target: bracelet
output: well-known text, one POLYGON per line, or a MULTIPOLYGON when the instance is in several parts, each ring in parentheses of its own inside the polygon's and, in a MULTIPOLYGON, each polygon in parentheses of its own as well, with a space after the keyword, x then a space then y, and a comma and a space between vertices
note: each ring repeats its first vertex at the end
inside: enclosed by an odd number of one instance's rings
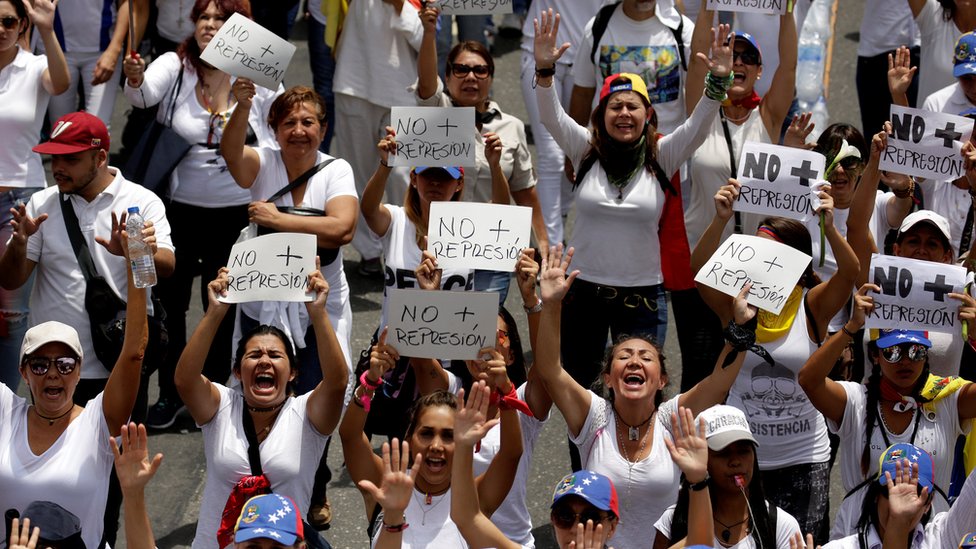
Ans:
POLYGON ((712 72, 708 72, 705 78, 705 87, 704 94, 709 98, 716 101, 724 101, 727 97, 727 91, 732 85, 734 80, 734 76, 731 72, 725 77, 716 76, 712 72))
POLYGON ((842 332, 851 338, 854 339, 856 338, 856 333, 849 331, 846 325, 846 324, 841 327, 842 332))
POLYGON ((535 305, 531 307, 525 307, 523 304, 523 308, 527 314, 535 314, 541 312, 543 308, 543 303, 541 299, 538 299, 535 305))
POLYGON ((730 320, 728 325, 723 334, 727 342, 731 345, 734 350, 739 352, 749 350, 755 343, 756 336, 754 328, 750 330, 748 326, 741 326, 736 324, 734 320, 730 320))
POLYGON ((391 168, 391 166, 381 159, 380 158, 379 163, 380 165, 386 168, 391 168))
POLYGON ((409 527, 409 523, 405 522, 397 525, 389 525, 384 522, 383 525, 385 531, 391 533, 399 533, 403 531, 409 527))
POLYGON ((360 383, 368 389, 371 390, 375 390, 379 388, 382 384, 382 379, 381 379, 373 383, 368 377, 368 369, 361 374, 359 379, 360 383))
POLYGON ((357 391, 362 390, 361 394, 357 396, 354 394, 352 401, 367 413, 369 413, 371 406, 371 401, 373 397, 373 390, 364 385, 357 388, 357 391))
POLYGON ((547 68, 540 68, 536 67, 535 71, 536 77, 542 78, 551 77, 555 75, 556 71, 555 64, 553 67, 547 68))
POLYGON ((699 491, 703 490, 708 487, 710 479, 710 475, 706 474, 704 479, 696 483, 688 483, 686 479, 687 487, 692 491, 699 491))

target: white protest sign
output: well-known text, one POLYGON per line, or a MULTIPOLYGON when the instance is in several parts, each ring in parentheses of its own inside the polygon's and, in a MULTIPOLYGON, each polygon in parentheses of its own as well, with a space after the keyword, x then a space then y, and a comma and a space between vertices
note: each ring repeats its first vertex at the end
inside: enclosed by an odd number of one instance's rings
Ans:
POLYGON ((202 60, 230 75, 247 78, 264 87, 275 90, 283 80, 285 72, 297 47, 239 13, 234 13, 219 29, 200 56, 202 60))
POLYGON ((755 236, 734 234, 724 241, 696 275, 695 281, 735 297, 747 282, 753 283, 747 301, 761 309, 779 314, 810 261, 811 257, 789 246, 770 239, 755 236))
POLYGON ((811 184, 824 178, 825 156, 815 152, 794 148, 755 142, 745 142, 739 161, 738 180, 741 184, 739 199, 732 205, 735 211, 779 216, 805 221, 812 215, 811 195, 811 184))
POLYGON ((964 174, 961 146, 970 139, 974 125, 973 121, 964 117, 892 105, 891 110, 892 135, 888 136, 886 151, 882 153, 879 165, 880 169, 934 180, 954 180, 964 174))
POLYGON ((476 136, 474 107, 391 107, 391 124, 396 132, 397 152, 393 158, 393 166, 433 166, 437 167, 450 166, 475 166, 475 140, 476 136))
POLYGON ((532 210, 528 207, 479 203, 437 201, 431 203, 429 216, 428 247, 437 257, 438 265, 443 268, 464 268, 514 272, 521 249, 529 246, 532 210))
POLYGON ((738 12, 745 12, 767 14, 780 15, 784 14, 787 7, 787 0, 708 0, 707 5, 707 10, 716 10, 738 12))
POLYGON ((314 295, 306 294, 309 274, 315 270, 315 258, 317 251, 316 235, 306 233, 273 233, 244 241, 233 245, 227 264, 229 284, 226 296, 219 300, 226 303, 240 303, 258 301, 313 301, 314 295))
POLYGON ((389 289, 387 310, 389 331, 387 341, 395 347, 401 356, 447 359, 477 359, 479 349, 495 346, 497 329, 498 294, 493 292, 467 292, 433 291, 413 289, 389 289))
POLYGON ((494 14, 505 14, 513 12, 513 7, 512 0, 437 0, 435 2, 444 14, 465 15, 494 14))
POLYGON ((960 266, 892 256, 873 254, 871 259, 869 281, 881 287, 881 292, 868 294, 874 297, 875 309, 866 319, 865 327, 870 328, 926 330, 936 332, 959 333, 958 309, 961 302, 948 296, 950 292, 962 293, 966 280, 966 269, 960 266))

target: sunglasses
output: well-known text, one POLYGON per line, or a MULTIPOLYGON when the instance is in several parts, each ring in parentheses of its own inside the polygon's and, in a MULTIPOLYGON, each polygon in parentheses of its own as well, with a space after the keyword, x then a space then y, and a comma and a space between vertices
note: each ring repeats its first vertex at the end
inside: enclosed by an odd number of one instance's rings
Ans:
POLYGON ((558 509, 551 510, 551 520, 554 526, 561 529, 570 529, 581 523, 585 525, 588 521, 592 521, 594 525, 600 524, 609 517, 608 513, 595 509, 588 509, 580 513, 575 513, 567 508, 558 509))
POLYGON ((69 375, 74 371, 78 364, 78 360, 76 357, 66 356, 50 358, 39 356, 25 358, 24 363, 34 375, 43 376, 47 374, 52 366, 55 367, 59 374, 64 375, 69 375))
POLYGON ((926 359, 928 352, 928 348, 920 344, 901 344, 879 350, 883 359, 890 363, 898 363, 906 354, 911 361, 920 361, 926 359))
POLYGON ((19 23, 20 19, 14 16, 6 16, 1 18, 0 19, 0 23, 5 29, 10 30, 14 29, 19 23))
POLYGON ((741 59, 742 63, 746 65, 760 65, 760 58, 757 52, 748 49, 741 51, 733 51, 733 62, 741 59))
POLYGON ((839 162, 840 166, 847 172, 856 172, 861 170, 864 164, 860 158, 854 157, 846 157, 839 162))
POLYGON ((464 78, 472 71, 477 79, 485 79, 490 76, 491 72, 487 65, 477 65, 473 66, 457 63, 451 63, 451 70, 454 77, 459 78, 464 78))
POLYGON ((497 332, 497 339, 499 344, 505 344, 509 339, 508 332, 504 330, 498 329, 497 332))

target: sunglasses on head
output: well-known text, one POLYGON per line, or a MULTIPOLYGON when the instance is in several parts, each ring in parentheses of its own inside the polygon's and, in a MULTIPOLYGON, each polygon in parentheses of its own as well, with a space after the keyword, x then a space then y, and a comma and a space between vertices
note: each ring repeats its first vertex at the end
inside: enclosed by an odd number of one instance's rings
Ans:
POLYGON ((19 23, 20 19, 14 16, 5 16, 0 19, 0 23, 5 29, 10 30, 14 29, 19 23))
POLYGON ((551 521, 557 528, 566 529, 575 528, 577 524, 581 523, 585 525, 588 521, 592 521, 594 525, 599 524, 608 518, 609 514, 594 508, 588 509, 580 513, 575 513, 569 508, 564 507, 562 508, 556 508, 551 511, 551 521))
POLYGON ((741 51, 733 51, 733 62, 741 59, 742 63, 746 65, 760 65, 760 58, 757 52, 748 49, 741 51))
POLYGON ((473 72, 477 79, 486 79, 490 74, 490 68, 486 65, 477 65, 473 66, 457 63, 452 63, 451 68, 453 76, 457 78, 465 78, 468 74, 473 72))
POLYGON ((78 364, 78 359, 72 356, 52 357, 35 356, 24 359, 24 363, 34 375, 41 376, 46 375, 52 366, 55 367, 59 374, 64 375, 69 375, 74 371, 78 364))
POLYGON ((890 363, 896 363, 900 361, 903 356, 907 356, 912 361, 920 361, 926 359, 928 352, 928 348, 918 343, 912 344, 907 343, 885 348, 880 350, 880 354, 884 360, 890 363))

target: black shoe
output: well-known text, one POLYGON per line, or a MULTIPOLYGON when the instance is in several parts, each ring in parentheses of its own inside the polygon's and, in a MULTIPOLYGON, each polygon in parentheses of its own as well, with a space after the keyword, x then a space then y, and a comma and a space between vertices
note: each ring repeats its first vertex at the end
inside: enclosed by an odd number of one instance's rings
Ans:
POLYGON ((147 428, 159 430, 166 429, 172 426, 180 413, 186 410, 185 406, 181 401, 164 398, 160 398, 154 405, 149 408, 145 424, 147 428))

